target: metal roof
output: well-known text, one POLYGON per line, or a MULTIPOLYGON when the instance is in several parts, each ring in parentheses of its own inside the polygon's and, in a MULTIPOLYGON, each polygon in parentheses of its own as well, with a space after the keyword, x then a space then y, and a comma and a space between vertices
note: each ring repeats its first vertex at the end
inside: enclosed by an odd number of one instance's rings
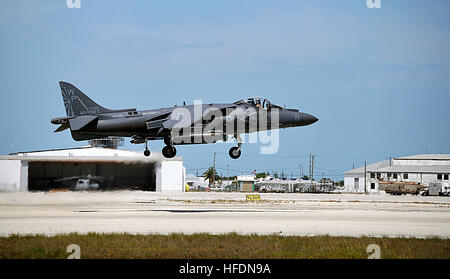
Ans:
POLYGON ((395 160, 450 160, 450 154, 417 154, 419 155, 414 155, 410 156, 402 157, 395 158, 395 160))
MULTIPOLYGON (((367 166, 367 172, 401 172, 424 173, 449 173, 450 166, 430 166, 420 165, 400 166, 396 165, 391 167, 389 161, 382 161, 367 166)), ((393 158, 393 160, 450 160, 450 154, 419 154, 410 156, 393 158)), ((344 175, 360 174, 364 174, 364 167, 362 167, 344 172, 344 175)))
POLYGON ((450 173, 450 165, 435 166, 429 165, 393 165, 395 166, 386 167, 371 171, 369 172, 392 173, 450 173))
MULTIPOLYGON (((372 164, 366 166, 367 171, 373 171, 386 167, 390 165, 390 162, 386 160, 387 161, 382 161, 372 164)), ((364 170, 365 168, 364 166, 359 168, 354 169, 344 172, 345 175, 358 174, 364 174, 364 170)))
POLYGON ((183 159, 180 156, 169 159, 162 156, 161 153, 152 152, 149 157, 145 157, 142 152, 131 151, 127 150, 93 147, 82 147, 80 148, 60 149, 24 152, 15 153, 10 155, 0 155, 0 160, 17 160, 30 161, 73 162, 111 162, 144 163, 160 161, 179 161, 183 159))

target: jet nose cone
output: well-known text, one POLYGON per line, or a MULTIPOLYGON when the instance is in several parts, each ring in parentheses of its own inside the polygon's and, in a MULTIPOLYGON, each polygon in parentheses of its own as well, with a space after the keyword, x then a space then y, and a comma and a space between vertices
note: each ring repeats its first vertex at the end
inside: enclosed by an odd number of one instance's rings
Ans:
POLYGON ((310 114, 304 113, 298 113, 300 114, 299 119, 300 125, 303 126, 309 125, 314 123, 318 121, 318 118, 310 114))

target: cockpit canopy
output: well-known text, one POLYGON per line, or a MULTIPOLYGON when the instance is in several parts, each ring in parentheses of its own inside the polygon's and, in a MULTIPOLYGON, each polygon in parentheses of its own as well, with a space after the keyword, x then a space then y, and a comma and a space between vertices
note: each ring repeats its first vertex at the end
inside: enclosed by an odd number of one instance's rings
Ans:
POLYGON ((251 105, 249 106, 255 107, 269 109, 274 108, 283 109, 282 107, 275 104, 269 100, 265 98, 259 97, 251 97, 249 98, 240 100, 234 103, 235 104, 239 105, 244 104, 251 105))

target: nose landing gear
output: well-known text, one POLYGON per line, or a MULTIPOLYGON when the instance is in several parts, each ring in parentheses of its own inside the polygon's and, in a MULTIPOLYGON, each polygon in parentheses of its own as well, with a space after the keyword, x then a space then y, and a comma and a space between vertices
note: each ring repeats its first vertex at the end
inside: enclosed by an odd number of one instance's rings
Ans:
POLYGON ((229 156, 233 159, 238 159, 241 155, 241 151, 240 147, 233 147, 231 148, 230 148, 229 152, 229 156))
POLYGON ((241 155, 242 140, 241 139, 239 136, 240 135, 235 135, 236 140, 239 146, 230 148, 229 152, 229 156, 233 159, 238 159, 241 155))

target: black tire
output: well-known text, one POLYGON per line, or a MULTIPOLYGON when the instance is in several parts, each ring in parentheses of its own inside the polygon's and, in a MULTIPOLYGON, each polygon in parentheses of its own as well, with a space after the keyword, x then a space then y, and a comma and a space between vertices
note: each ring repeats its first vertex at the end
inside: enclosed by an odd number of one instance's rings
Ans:
POLYGON ((162 149, 162 153, 165 158, 171 158, 175 157, 176 153, 177 153, 176 148, 172 146, 167 145, 162 149))
POLYGON ((241 156, 241 152, 240 148, 236 147, 231 147, 233 148, 230 148, 229 152, 229 156, 233 159, 237 159, 241 156))
POLYGON ((151 153, 147 148, 144 152, 144 154, 146 157, 150 156, 151 153))

